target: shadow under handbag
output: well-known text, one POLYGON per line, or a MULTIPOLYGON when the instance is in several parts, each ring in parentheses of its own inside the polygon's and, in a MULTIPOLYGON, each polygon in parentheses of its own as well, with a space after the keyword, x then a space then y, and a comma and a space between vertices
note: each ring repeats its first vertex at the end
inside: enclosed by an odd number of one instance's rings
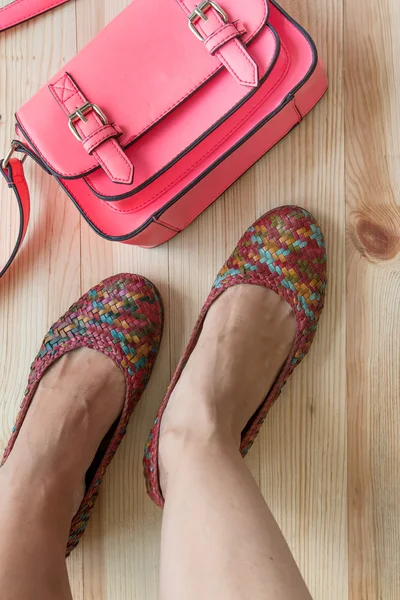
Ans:
MULTIPOLYGON (((0 171, 15 193, 20 207, 21 223, 16 246, 0 277, 11 264, 25 236, 29 218, 29 194, 23 171, 23 161, 15 157, 15 152, 30 157, 58 182, 93 229, 106 239, 146 247, 155 247, 169 240, 188 225, 253 164, 302 120, 327 90, 327 76, 312 40, 305 30, 272 0, 205 0, 196 5, 196 0, 135 0, 105 28, 29 101, 16 114, 16 138, 0 167, 0 171)), ((0 32, 26 20, 69 0, 16 0, 0 10, 0 32)))

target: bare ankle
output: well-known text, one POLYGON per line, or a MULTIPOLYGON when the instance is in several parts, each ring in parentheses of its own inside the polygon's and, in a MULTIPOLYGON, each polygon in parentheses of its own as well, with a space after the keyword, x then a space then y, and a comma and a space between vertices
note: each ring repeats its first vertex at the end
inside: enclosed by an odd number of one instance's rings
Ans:
POLYGON ((54 528, 61 535, 67 536, 71 519, 74 514, 74 494, 75 482, 60 479, 60 477, 53 477, 41 472, 32 473, 28 470, 20 469, 19 471, 6 463, 0 470, 0 487, 2 491, 0 502, 0 516, 7 521, 11 518, 24 521, 28 520, 37 522, 43 526, 54 528))
POLYGON ((235 431, 228 419, 224 419, 217 407, 205 399, 198 398, 194 401, 191 397, 192 406, 189 420, 184 413, 168 415, 162 419, 159 443, 159 463, 161 488, 165 496, 169 476, 174 469, 179 468, 180 458, 194 450, 202 451, 214 445, 228 445, 239 450, 240 442, 240 431, 235 431))

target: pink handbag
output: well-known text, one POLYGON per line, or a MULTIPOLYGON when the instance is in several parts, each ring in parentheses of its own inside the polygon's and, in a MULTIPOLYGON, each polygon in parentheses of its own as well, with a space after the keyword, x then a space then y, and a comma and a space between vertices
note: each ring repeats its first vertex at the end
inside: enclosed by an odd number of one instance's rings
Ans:
MULTIPOLYGON (((205 0, 196 5, 196 0, 135 0, 28 102, 16 114, 17 138, 0 166, 0 171, 16 195, 20 207, 21 225, 17 242, 11 257, 1 274, 9 267, 25 236, 29 217, 29 195, 21 161, 12 156, 17 152, 32 158, 59 183, 94 230, 107 239, 152 248, 169 240, 188 225, 253 164, 302 120, 327 90, 327 77, 313 42, 305 30, 272 0, 205 0)), ((17 0, 0 10, 0 32, 26 20, 69 0, 17 0)))

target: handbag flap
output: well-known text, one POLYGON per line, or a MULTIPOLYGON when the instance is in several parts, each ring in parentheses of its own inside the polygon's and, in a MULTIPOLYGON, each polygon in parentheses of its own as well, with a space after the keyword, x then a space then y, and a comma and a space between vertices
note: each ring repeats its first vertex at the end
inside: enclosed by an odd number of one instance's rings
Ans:
MULTIPOLYGON (((62 178, 77 178, 99 168, 99 163, 71 133, 68 123, 68 116, 54 97, 54 87, 68 74, 87 100, 99 107, 110 123, 115 124, 120 132, 118 143, 124 148, 132 144, 186 100, 201 89, 225 67, 218 56, 211 54, 190 28, 188 16, 191 10, 184 0, 135 0, 117 17, 58 74, 17 112, 17 121, 23 133, 50 169, 62 178)), ((241 41, 245 47, 255 38, 268 19, 268 0, 221 0, 221 7, 232 23, 240 23, 243 33, 241 41)), ((272 60, 276 50, 276 39, 271 35, 269 53, 261 74, 265 72, 272 60)), ((203 24, 192 23, 197 28, 203 24)))

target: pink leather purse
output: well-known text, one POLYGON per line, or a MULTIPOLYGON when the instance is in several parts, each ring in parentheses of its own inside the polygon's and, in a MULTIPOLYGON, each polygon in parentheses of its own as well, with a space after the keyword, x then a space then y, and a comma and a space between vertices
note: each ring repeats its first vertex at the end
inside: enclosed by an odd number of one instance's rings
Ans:
MULTIPOLYGON (((16 114, 17 138, 0 166, 0 171, 17 196, 21 214, 21 226, 15 249, 2 274, 10 265, 25 235, 29 217, 29 195, 21 161, 13 156, 17 153, 31 157, 59 183, 94 230, 107 239, 152 248, 169 240, 188 225, 257 160, 301 121, 327 90, 326 74, 310 35, 272 0, 205 0, 196 5, 196 0, 135 0, 28 102, 16 114)), ((11 27, 69 0, 17 0, 0 10, 0 31, 11 27)))

